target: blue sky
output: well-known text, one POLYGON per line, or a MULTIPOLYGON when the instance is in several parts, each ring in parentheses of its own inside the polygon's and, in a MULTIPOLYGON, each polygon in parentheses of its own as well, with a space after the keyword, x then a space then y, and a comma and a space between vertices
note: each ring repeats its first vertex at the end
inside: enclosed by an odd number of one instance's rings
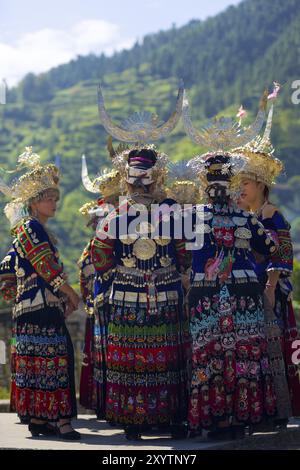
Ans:
POLYGON ((216 14, 230 5, 237 5, 242 0, 184 0, 180 1, 172 0, 53 0, 45 2, 38 0, 0 0, 0 78, 5 78, 10 86, 15 84, 27 73, 31 71, 37 73, 49 70, 51 67, 67 62, 79 54, 85 55, 90 52, 111 54, 115 51, 131 47, 134 42, 147 34, 170 28, 174 23, 178 26, 182 26, 192 19, 203 19, 216 14))

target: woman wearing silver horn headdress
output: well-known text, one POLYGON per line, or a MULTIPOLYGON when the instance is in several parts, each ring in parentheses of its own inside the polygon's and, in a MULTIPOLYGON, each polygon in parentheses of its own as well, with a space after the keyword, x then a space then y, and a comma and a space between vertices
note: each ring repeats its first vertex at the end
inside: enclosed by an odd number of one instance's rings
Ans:
MULTIPOLYGON (((284 428, 287 424, 289 416, 300 416, 300 388, 299 371, 297 365, 293 363, 292 358, 294 352, 293 344, 299 337, 292 301, 292 291, 291 276, 293 269, 293 246, 290 233, 290 225, 281 212, 269 199, 269 193, 277 178, 283 170, 283 163, 273 155, 274 149, 271 143, 270 136, 272 124, 273 110, 273 104, 269 114, 264 134, 238 150, 247 157, 247 164, 241 173, 233 182, 235 188, 239 188, 241 192, 241 201, 248 206, 250 211, 261 221, 265 228, 276 243, 277 249, 270 257, 256 255, 255 259, 254 268, 265 293, 266 317, 270 346, 273 357, 273 373, 278 405, 278 414, 274 424, 284 428)), ((268 428, 274 430, 273 425, 268 428)))
MULTIPOLYGON (((124 425, 127 439, 139 439, 146 426, 171 425, 171 433, 177 437, 185 435, 185 429, 187 381, 186 360, 189 347, 187 325, 183 308, 183 295, 180 272, 185 262, 185 253, 182 241, 174 239, 172 230, 165 236, 155 227, 151 214, 152 204, 156 204, 156 209, 165 210, 164 216, 168 216, 170 207, 175 201, 165 199, 164 188, 168 158, 146 143, 147 140, 156 140, 170 132, 175 126, 181 114, 183 89, 180 89, 175 112, 167 122, 159 127, 149 113, 138 113, 128 120, 122 129, 116 127, 107 115, 101 92, 99 98, 99 109, 102 122, 107 131, 117 138, 126 142, 140 142, 113 158, 113 166, 119 171, 121 190, 124 197, 118 208, 106 219, 106 225, 100 227, 92 252, 98 274, 104 281, 111 276, 110 303, 110 313, 108 329, 106 416, 108 421, 124 425), (136 224, 137 210, 139 214, 136 224)), ((161 218, 157 225, 161 229, 161 218)))
POLYGON ((14 272, 16 279, 16 294, 14 299, 13 314, 16 323, 15 402, 16 411, 20 417, 30 419, 29 430, 33 436, 52 436, 57 433, 61 438, 69 440, 79 440, 81 435, 71 427, 71 420, 77 413, 75 392, 73 346, 63 318, 68 315, 78 306, 79 298, 67 281, 55 244, 55 240, 45 226, 47 220, 55 215, 57 201, 59 197, 59 177, 58 168, 51 164, 41 165, 39 155, 32 153, 32 148, 28 147, 18 160, 18 171, 25 168, 26 172, 9 189, 1 183, 1 189, 13 200, 6 207, 6 214, 11 221, 14 235, 13 247, 14 255, 14 272), (49 425, 50 422, 57 423, 57 429, 49 425))
POLYGON ((252 265, 253 249, 262 254, 269 255, 275 251, 275 246, 256 218, 238 208, 234 203, 230 189, 230 183, 234 175, 241 171, 246 162, 243 156, 230 150, 241 143, 245 144, 259 132, 263 123, 265 114, 262 106, 253 125, 243 129, 229 119, 215 119, 200 132, 193 127, 189 114, 187 98, 182 109, 185 127, 188 134, 194 141, 209 148, 211 152, 192 159, 188 164, 197 173, 205 191, 208 202, 195 220, 196 227, 195 231, 203 234, 203 246, 195 246, 192 252, 192 264, 191 287, 188 298, 190 317, 190 328, 192 339, 192 373, 188 419, 191 432, 197 433, 204 429, 210 430, 209 437, 216 439, 236 438, 244 436, 244 426, 264 420, 276 414, 276 402, 264 329, 264 318, 262 296, 262 291, 252 265))

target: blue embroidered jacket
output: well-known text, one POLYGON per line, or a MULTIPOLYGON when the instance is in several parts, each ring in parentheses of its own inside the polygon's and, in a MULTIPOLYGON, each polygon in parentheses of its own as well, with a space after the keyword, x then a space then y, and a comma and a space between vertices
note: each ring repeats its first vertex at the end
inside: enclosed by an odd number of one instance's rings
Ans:
POLYGON ((16 317, 26 312, 38 310, 48 306, 56 306, 62 309, 62 302, 58 293, 58 289, 66 282, 63 276, 63 267, 56 250, 48 234, 42 224, 37 220, 31 217, 27 217, 16 229, 16 236, 13 242, 13 246, 15 253, 15 264, 14 268, 17 281, 17 292, 12 316, 16 317))
POLYGON ((273 253, 276 249, 274 243, 268 236, 263 226, 256 217, 245 211, 241 210, 231 203, 229 206, 220 207, 216 205, 207 205, 203 207, 204 211, 198 217, 194 208, 194 230, 198 231, 203 234, 203 246, 196 250, 192 250, 192 267, 191 280, 194 286, 208 285, 216 285, 216 282, 227 283, 236 283, 257 282, 257 276, 253 268, 254 258, 253 249, 262 254, 269 255, 273 253))
MULTIPOLYGON (((187 257, 183 241, 174 239, 171 228, 169 237, 165 238, 159 236, 153 239, 149 237, 148 228, 151 222, 150 211, 139 229, 141 234, 145 229, 145 237, 133 237, 124 235, 122 231, 123 224, 126 232, 137 215, 130 215, 127 207, 124 212, 120 207, 114 214, 110 214, 107 230, 112 235, 111 229, 114 225, 115 232, 112 238, 95 238, 92 243, 92 261, 96 270, 98 282, 95 283, 95 300, 104 301, 106 294, 110 292, 110 302, 119 305, 129 305, 138 304, 151 310, 155 310, 158 304, 176 304, 182 300, 182 292, 181 279, 178 271, 186 262, 187 257)), ((158 205, 170 206, 176 202, 168 199, 158 205)))
POLYGON ((257 257, 255 267, 256 272, 258 276, 262 276, 265 272, 272 271, 280 271, 280 277, 283 278, 291 275, 293 268, 293 249, 290 231, 290 225, 279 211, 277 209, 272 216, 273 217, 263 219, 261 216, 259 220, 263 223, 265 229, 276 244, 276 250, 269 257, 263 258, 257 257))

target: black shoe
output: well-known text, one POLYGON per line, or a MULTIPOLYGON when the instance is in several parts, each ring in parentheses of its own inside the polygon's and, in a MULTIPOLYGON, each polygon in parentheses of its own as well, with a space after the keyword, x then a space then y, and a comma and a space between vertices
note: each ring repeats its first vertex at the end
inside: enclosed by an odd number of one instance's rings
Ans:
POLYGON ((57 429, 53 426, 52 426, 48 423, 39 424, 33 423, 29 423, 28 428, 31 433, 33 437, 37 437, 40 435, 48 436, 52 436, 56 435, 57 429))
POLYGON ((275 432, 276 430, 276 425, 274 421, 270 421, 268 422, 262 421, 262 422, 254 424, 251 424, 249 427, 249 435, 251 435, 255 433, 264 433, 275 432))
POLYGON ((202 435, 202 430, 190 430, 187 437, 190 439, 192 439, 202 435))
POLYGON ((30 417, 26 416, 23 417, 19 416, 20 422, 20 424, 29 424, 30 422, 30 417))
POLYGON ((208 432, 207 436, 209 439, 218 440, 234 440, 241 439, 245 437, 245 430, 244 426, 228 426, 230 427, 218 428, 216 429, 208 432))
POLYGON ((186 425, 184 424, 172 424, 171 427, 171 435, 172 439, 186 439, 188 435, 188 429, 186 425))
POLYGON ((275 430, 278 431, 284 431, 288 428, 287 427, 289 420, 287 419, 275 419, 274 424, 275 430))
POLYGON ((57 436, 61 438, 61 439, 73 441, 80 440, 81 438, 81 434, 73 429, 71 431, 64 433, 61 432, 61 428, 62 428, 67 425, 70 426, 70 423, 66 423, 57 427, 57 436))
POLYGON ((245 426, 243 425, 235 425, 237 426, 233 426, 232 435, 234 440, 244 439, 245 437, 245 426))
POLYGON ((141 435, 139 427, 137 426, 131 425, 133 426, 127 426, 125 429, 125 436, 127 440, 133 441, 137 441, 141 440, 141 435))

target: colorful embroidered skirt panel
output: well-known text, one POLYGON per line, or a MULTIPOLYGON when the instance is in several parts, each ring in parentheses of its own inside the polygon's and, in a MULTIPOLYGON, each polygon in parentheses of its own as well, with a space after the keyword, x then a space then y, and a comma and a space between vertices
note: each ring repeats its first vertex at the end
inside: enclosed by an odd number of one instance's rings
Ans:
POLYGON ((71 418, 77 415, 74 376, 74 355, 72 342, 62 314, 58 308, 48 308, 24 314, 17 319, 16 343, 16 392, 15 396, 16 404, 16 410, 20 417, 27 417, 53 421, 66 418, 71 418))
POLYGON ((133 424, 149 424, 156 425, 174 422, 180 422, 186 418, 187 408, 187 364, 190 348, 188 325, 177 305, 169 305, 159 306, 156 312, 134 306, 122 306, 112 305, 108 329, 107 382, 107 406, 106 415, 108 420, 120 423, 124 425, 133 424))
POLYGON ((249 423, 259 423, 266 417, 276 415, 276 401, 267 349, 267 343, 264 331, 264 316, 261 290, 257 282, 219 287, 195 287, 191 289, 189 296, 190 326, 192 341, 192 367, 191 390, 189 402, 188 421, 191 429, 212 429, 221 421, 225 421, 230 424, 249 423))

